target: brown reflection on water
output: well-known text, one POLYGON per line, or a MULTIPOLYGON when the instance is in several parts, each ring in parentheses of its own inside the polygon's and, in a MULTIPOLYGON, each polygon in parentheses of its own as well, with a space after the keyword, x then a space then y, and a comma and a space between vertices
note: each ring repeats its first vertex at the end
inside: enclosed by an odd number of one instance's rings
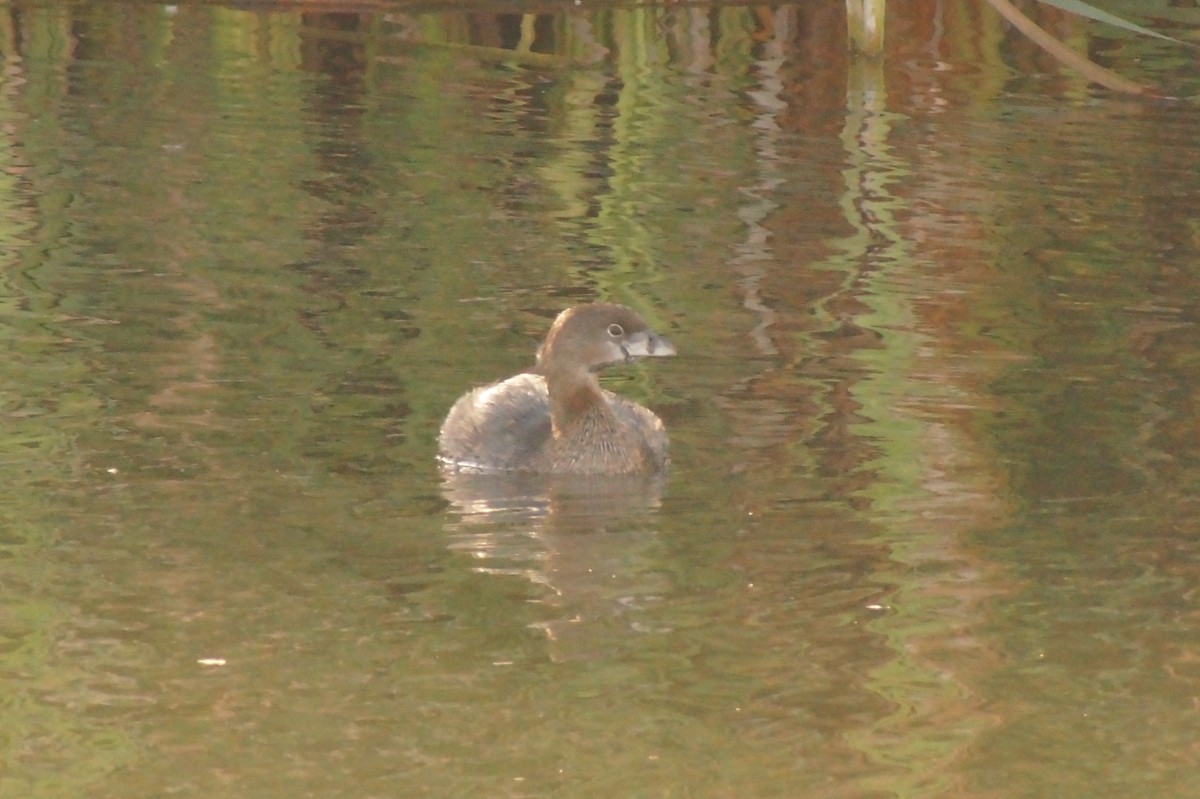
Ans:
MULTIPOLYGON (((869 64, 852 66, 849 114, 841 138, 846 156, 794 152, 777 110, 797 105, 766 68, 760 93, 758 168, 765 175, 786 173, 785 163, 843 164, 839 175, 831 170, 816 187, 841 196, 843 238, 827 238, 822 254, 806 238, 808 204, 779 194, 770 177, 744 191, 756 201, 743 212, 751 233, 737 264, 744 305, 762 321, 747 333, 756 351, 777 364, 722 393, 721 406, 735 421, 737 445, 746 449, 744 505, 757 533, 738 546, 735 562, 764 604, 795 602, 797 576, 773 565, 797 549, 834 548, 854 565, 855 579, 823 585, 838 592, 859 584, 840 613, 876 642, 849 684, 884 701, 862 725, 848 724, 845 713, 830 723, 830 734, 863 754, 878 776, 861 776, 859 787, 903 795, 938 795, 967 789, 953 769, 972 759, 983 735, 1004 724, 977 679, 1000 665, 1005 657, 983 633, 991 605, 1017 588, 1006 569, 973 550, 968 539, 1005 523, 1013 509, 1006 476, 972 430, 974 416, 997 405, 986 384, 1018 357, 994 345, 954 335, 955 328, 979 299, 963 276, 963 254, 980 250, 984 231, 924 224, 920 207, 960 199, 915 176, 914 155, 893 133, 900 119, 887 110, 883 76, 869 64), (779 263, 806 262, 802 280, 779 263), (806 522, 802 542, 792 532, 800 509, 806 522)), ((823 634, 809 629, 803 639, 812 642, 823 634)))

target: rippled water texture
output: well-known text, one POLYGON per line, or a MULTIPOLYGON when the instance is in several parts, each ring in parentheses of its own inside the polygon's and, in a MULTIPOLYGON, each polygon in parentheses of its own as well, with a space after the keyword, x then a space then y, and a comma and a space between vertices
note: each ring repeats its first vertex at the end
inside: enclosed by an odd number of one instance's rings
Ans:
MULTIPOLYGON (((32 799, 170 797, 1038 797, 1200 797, 1200 330, 1200 77, 1193 51, 1024 4, 1048 31, 1108 69, 1184 100, 1138 100, 1094 87, 1021 38, 981 2, 893 3, 882 60, 849 59, 843 3, 827 0, 782 6, 579 7, 566 14, 368 4, 358 8, 14 2, 0 11, 0 485, 0 796, 32 799), (678 347, 678 358, 613 371, 605 385, 658 411, 672 435, 673 469, 661 482, 441 478, 433 461, 438 423, 461 391, 526 367, 555 312, 591 298, 631 304, 678 347)), ((1122 5, 1135 22, 1195 43, 1198 11, 1165 2, 1122 5)))

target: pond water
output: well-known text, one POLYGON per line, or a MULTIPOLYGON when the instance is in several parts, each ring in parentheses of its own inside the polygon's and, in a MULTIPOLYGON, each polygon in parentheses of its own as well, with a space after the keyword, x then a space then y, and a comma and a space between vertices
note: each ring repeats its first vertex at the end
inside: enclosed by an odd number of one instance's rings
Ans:
MULTIPOLYGON (((842 2, 771 6, 576 7, 523 15, 497 7, 283 6, 10 3, 0 15, 0 338, 0 687, 0 796, 169 797, 1182 797, 1200 794, 1200 109, 1194 51, 1042 10, 1038 22, 1101 65, 1182 100, 1135 99, 1089 85, 969 0, 893 5, 880 61, 849 59, 842 2), (656 409, 672 434, 673 468, 663 481, 442 480, 434 461, 437 426, 458 393, 525 368, 554 313, 592 298, 631 304, 678 347, 678 358, 613 371, 605 385, 656 409)), ((1121 12, 1172 37, 1198 41, 1200 12, 1161 0, 1121 12)))

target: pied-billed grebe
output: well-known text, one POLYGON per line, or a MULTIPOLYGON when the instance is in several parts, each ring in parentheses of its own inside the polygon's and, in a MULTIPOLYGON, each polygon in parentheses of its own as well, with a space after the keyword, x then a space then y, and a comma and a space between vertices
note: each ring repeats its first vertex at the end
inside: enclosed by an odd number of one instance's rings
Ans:
POLYGON ((467 393, 455 403, 439 431, 439 459, 450 468, 473 471, 511 471, 569 474, 632 474, 656 472, 666 466, 668 438, 660 419, 649 410, 600 387, 595 373, 605 367, 646 357, 674 356, 674 346, 651 331, 636 312, 621 305, 600 303, 573 307, 559 314, 538 352, 535 370, 467 393))

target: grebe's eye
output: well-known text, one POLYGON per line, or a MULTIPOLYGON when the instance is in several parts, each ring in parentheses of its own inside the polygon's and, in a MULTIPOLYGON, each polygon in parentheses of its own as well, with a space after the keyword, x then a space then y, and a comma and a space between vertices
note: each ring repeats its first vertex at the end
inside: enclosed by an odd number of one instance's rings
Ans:
POLYGON ((619 337, 623 336, 625 331, 621 325, 616 323, 613 323, 608 326, 607 331, 611 337, 619 337))

